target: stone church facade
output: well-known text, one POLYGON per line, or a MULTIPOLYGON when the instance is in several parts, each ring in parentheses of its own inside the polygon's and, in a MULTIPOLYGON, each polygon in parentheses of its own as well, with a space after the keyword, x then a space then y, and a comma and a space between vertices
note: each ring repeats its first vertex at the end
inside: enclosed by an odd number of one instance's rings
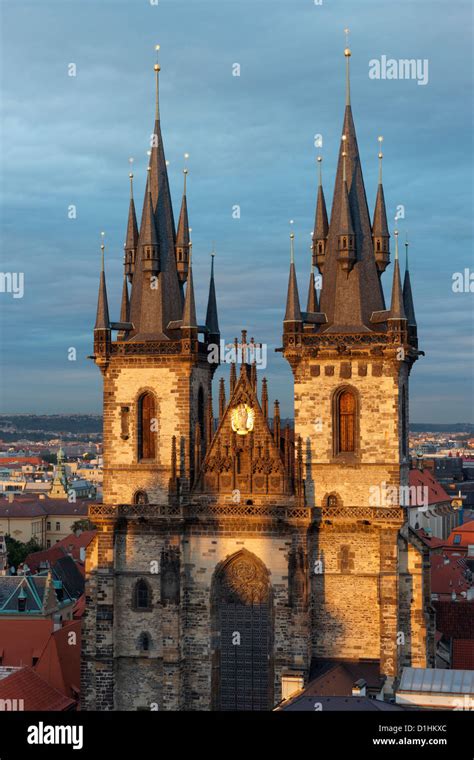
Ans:
POLYGON ((101 271, 93 357, 102 374, 104 389, 104 502, 89 508, 98 533, 87 554, 86 608, 82 644, 82 710, 271 710, 293 683, 306 683, 314 660, 367 660, 378 663, 388 695, 394 690, 403 665, 425 667, 433 664, 434 645, 427 556, 415 533, 409 529, 402 500, 378 498, 376 494, 397 493, 408 484, 408 384, 411 368, 420 354, 408 267, 402 286, 396 245, 390 307, 386 307, 380 279, 391 258, 381 171, 373 219, 369 217, 347 79, 344 124, 331 215, 328 219, 320 173, 313 240, 313 257, 306 311, 301 309, 291 238, 291 260, 281 353, 294 372, 295 428, 281 427, 278 401, 270 408, 268 383, 257 378, 256 343, 244 333, 235 344, 227 386, 223 379, 213 400, 213 376, 218 364, 209 360, 220 340, 213 266, 205 325, 196 319, 185 175, 185 186, 177 228, 174 222, 162 137, 158 95, 159 68, 156 64, 156 117, 141 221, 138 229, 132 186, 125 245, 125 262, 120 321, 110 320, 104 266, 101 271), (315 289, 315 266, 322 277, 322 289, 315 289))

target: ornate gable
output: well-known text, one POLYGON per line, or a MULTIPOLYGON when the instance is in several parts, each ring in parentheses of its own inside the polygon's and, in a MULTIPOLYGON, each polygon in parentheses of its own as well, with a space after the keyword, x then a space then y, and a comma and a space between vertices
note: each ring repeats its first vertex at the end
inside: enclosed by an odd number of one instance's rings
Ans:
POLYGON ((250 365, 243 364, 240 376, 204 459, 194 488, 193 493, 222 494, 239 501, 251 496, 280 495, 289 494, 290 482, 284 463, 285 459, 281 448, 279 427, 274 436, 258 399, 250 365))

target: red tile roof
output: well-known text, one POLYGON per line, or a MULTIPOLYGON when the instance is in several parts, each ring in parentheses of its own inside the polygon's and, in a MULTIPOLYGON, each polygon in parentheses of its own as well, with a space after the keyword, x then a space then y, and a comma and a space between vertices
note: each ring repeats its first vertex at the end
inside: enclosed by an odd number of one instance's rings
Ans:
MULTIPOLYGON (((452 498, 448 494, 435 478, 430 470, 426 469, 421 470, 415 468, 409 470, 409 484, 410 488, 426 488, 428 505, 432 505, 446 501, 450 502, 452 498)), ((420 506, 424 506, 426 503, 422 497, 420 506)), ((416 501, 409 506, 417 506, 418 502, 416 501)))
POLYGON ((0 467, 3 465, 14 464, 23 465, 27 464, 38 465, 43 465, 47 464, 41 457, 33 456, 30 457, 26 456, 4 456, 0 457, 0 467))
POLYGON ((53 546, 48 549, 31 553, 27 556, 25 562, 29 567, 31 572, 36 574, 42 564, 49 563, 49 567, 53 567, 57 560, 70 554, 77 563, 83 564, 81 557, 81 549, 86 549, 96 535, 96 531, 84 531, 79 535, 71 534, 57 542, 53 546))
POLYGON ((0 517, 22 517, 27 518, 31 517, 52 515, 53 516, 60 516, 64 515, 72 517, 77 516, 78 519, 87 517, 89 504, 94 503, 90 500, 79 500, 70 503, 67 499, 52 499, 45 495, 43 499, 36 495, 31 495, 15 494, 14 500, 10 502, 5 498, 0 499, 0 517))
POLYGON ((34 670, 53 687, 68 697, 73 698, 78 694, 80 687, 81 626, 79 619, 68 623, 52 633, 44 650, 34 670))
POLYGON ((38 657, 45 648, 53 629, 53 624, 51 619, 36 620, 32 619, 8 619, 0 618, 0 651, 3 666, 29 667, 33 665, 33 657, 38 657))
POLYGON ((456 558, 451 555, 443 554, 431 554, 431 592, 440 595, 451 595, 454 590, 458 596, 462 591, 467 592, 471 585, 466 576, 467 564, 465 558, 456 558))
POLYGON ((75 701, 65 696, 48 683, 31 668, 23 668, 0 681, 0 700, 24 699, 24 711, 64 711, 73 709, 77 705, 75 701))
POLYGON ((474 545, 474 521, 470 521, 463 524, 455 528, 451 533, 446 542, 447 545, 452 546, 463 547, 467 547, 469 544, 474 545), (458 534, 461 538, 459 543, 455 543, 454 537, 458 534))
POLYGON ((451 666, 453 669, 466 670, 474 670, 474 640, 470 639, 471 640, 454 639, 452 649, 452 661, 451 666))
POLYGON ((436 611, 436 629, 444 634, 447 638, 474 640, 474 602, 470 601, 434 601, 433 605, 436 611))

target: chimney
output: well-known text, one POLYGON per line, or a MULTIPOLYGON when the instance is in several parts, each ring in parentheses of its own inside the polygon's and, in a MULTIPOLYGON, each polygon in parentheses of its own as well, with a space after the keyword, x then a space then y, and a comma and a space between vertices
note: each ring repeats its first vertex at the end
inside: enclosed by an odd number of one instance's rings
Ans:
POLYGON ((355 682, 352 688, 352 696, 357 697, 363 697, 367 696, 367 688, 366 690, 367 685, 365 680, 362 678, 355 682))

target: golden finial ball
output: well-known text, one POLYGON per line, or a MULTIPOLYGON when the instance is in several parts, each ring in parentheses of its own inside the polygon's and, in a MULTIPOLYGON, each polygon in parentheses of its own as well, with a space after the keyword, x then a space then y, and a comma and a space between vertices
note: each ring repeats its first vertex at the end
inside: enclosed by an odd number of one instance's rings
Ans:
POLYGON ((133 179, 134 176, 133 173, 130 172, 129 174, 129 178, 132 179, 133 179))
POLYGON ((351 57, 351 50, 349 48, 345 48, 344 53, 345 57, 347 58, 351 57))
POLYGON ((188 170, 189 169, 185 168, 184 167, 183 172, 186 176, 188 174, 188 170))
POLYGON ((159 72, 161 69, 160 65, 157 62, 154 66, 154 70, 155 72, 159 72))
POLYGON ((346 141, 346 139, 347 139, 345 134, 343 134, 341 138, 343 140, 341 141, 346 141))
POLYGON ((317 156, 317 161, 318 163, 322 162, 322 156, 318 155, 320 156, 317 156))
POLYGON ((290 235, 290 239, 293 240, 295 236, 293 232, 291 232, 290 235))
POLYGON ((398 233, 398 229, 395 229, 394 231, 394 235, 397 236, 398 236, 399 232, 398 233))

